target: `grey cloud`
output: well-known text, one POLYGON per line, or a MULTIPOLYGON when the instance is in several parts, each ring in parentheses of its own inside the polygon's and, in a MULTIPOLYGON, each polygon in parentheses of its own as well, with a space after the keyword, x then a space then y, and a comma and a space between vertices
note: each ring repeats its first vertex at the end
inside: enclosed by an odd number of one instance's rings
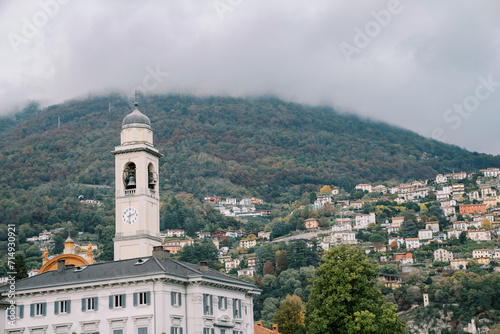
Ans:
MULTIPOLYGON (((328 104, 338 108, 407 128, 429 137, 437 127, 442 129, 447 141, 474 150, 500 154, 494 142, 498 142, 496 109, 500 100, 500 91, 492 93, 456 130, 443 117, 445 111, 474 92, 479 76, 493 75, 500 82, 499 64, 500 24, 495 16, 500 7, 496 1, 473 2, 448 0, 442 2, 401 0, 402 11, 364 47, 347 62, 339 46, 342 42, 354 45, 355 28, 364 29, 367 23, 374 20, 373 11, 387 10, 390 1, 361 0, 355 2, 320 0, 310 2, 283 0, 268 1, 260 0, 107 1, 90 0, 83 2, 71 1, 60 5, 58 10, 28 43, 20 45, 17 54, 9 42, 9 32, 20 34, 24 18, 31 19, 41 9, 40 3, 28 1, 0 3, 0 97, 3 101, 2 114, 30 99, 39 99, 46 103, 55 103, 91 92, 118 90, 128 93, 143 82, 149 67, 170 73, 152 88, 150 93, 185 92, 200 94, 254 95, 271 93, 292 101, 310 104, 328 104), (213 3, 226 4, 222 18, 213 3), (491 133, 488 142, 476 134, 491 133)), ((57 0, 41 0, 42 4, 57 0)))

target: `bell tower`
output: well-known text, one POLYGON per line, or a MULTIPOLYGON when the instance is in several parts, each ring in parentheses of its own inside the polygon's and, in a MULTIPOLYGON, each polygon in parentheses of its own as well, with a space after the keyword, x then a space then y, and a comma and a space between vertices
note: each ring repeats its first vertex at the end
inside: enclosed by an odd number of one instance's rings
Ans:
POLYGON ((137 109, 139 103, 135 102, 133 112, 126 116, 122 122, 121 139, 121 145, 116 147, 112 153, 115 157, 115 220, 116 232, 114 240, 114 261, 152 255, 153 246, 161 246, 161 240, 159 233, 159 195, 158 182, 159 160, 162 156, 153 145, 153 133, 149 118, 143 114, 137 109))

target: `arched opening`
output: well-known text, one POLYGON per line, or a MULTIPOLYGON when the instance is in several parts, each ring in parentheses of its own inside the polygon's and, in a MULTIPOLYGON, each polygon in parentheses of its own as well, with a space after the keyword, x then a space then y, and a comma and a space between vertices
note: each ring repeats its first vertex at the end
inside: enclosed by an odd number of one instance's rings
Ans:
POLYGON ((136 187, 136 165, 132 162, 126 164, 123 173, 123 180, 125 188, 126 189, 135 189, 136 187))
POLYGON ((153 190, 155 189, 157 182, 157 174, 155 171, 155 169, 152 163, 149 163, 148 168, 148 187, 153 190))

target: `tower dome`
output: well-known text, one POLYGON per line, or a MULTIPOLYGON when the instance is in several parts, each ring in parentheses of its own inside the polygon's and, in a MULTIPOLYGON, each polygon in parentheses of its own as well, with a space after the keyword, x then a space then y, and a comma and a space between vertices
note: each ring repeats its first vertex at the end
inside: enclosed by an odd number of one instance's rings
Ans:
POLYGON ((136 101, 134 104, 135 108, 132 113, 131 113, 124 118, 122 123, 122 127, 133 124, 144 124, 150 127, 151 125, 150 119, 145 115, 138 110, 138 104, 136 101))

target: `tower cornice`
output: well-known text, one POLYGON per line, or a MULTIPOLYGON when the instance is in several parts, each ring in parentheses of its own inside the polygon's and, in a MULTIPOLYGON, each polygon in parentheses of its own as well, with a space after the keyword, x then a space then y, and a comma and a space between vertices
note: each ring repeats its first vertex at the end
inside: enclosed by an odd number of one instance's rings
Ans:
POLYGON ((163 157, 163 154, 162 154, 157 151, 147 147, 137 147, 135 148, 123 149, 119 149, 111 152, 111 154, 116 155, 120 154, 124 154, 138 152, 146 152, 154 156, 159 158, 163 157))

